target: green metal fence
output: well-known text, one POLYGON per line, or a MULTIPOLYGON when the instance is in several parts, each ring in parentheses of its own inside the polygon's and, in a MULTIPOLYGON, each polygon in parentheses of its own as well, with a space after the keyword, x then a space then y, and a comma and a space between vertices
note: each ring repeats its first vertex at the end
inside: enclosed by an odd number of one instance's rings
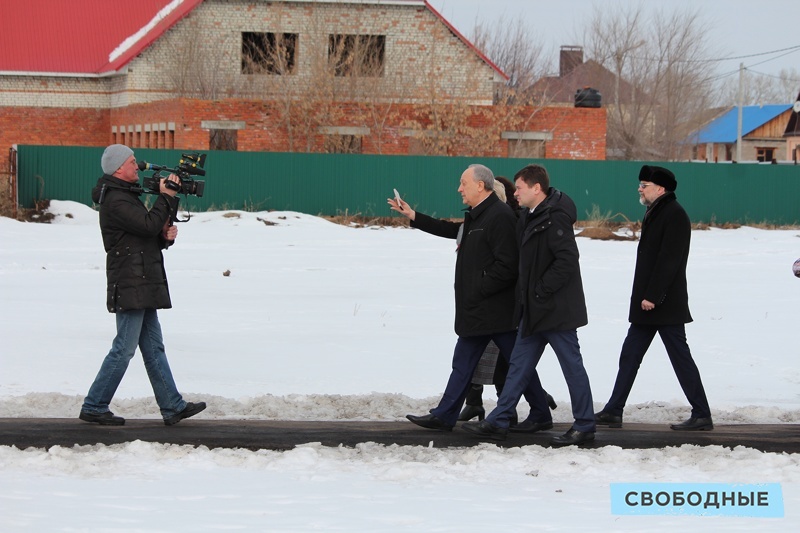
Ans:
MULTIPOLYGON (((484 163, 497 174, 509 177, 526 164, 534 162, 544 165, 551 175, 552 185, 571 195, 577 204, 579 220, 590 218, 593 213, 639 220, 643 212, 636 190, 641 162, 615 161, 532 160, 520 159, 246 152, 209 151, 205 166, 205 190, 203 198, 189 197, 180 204, 194 211, 233 209, 257 211, 288 210, 317 215, 341 215, 388 216, 392 214, 385 202, 395 187, 415 209, 439 217, 461 217, 463 206, 456 191, 461 172, 471 163, 484 163)), ((676 194, 694 222, 800 224, 800 166, 788 165, 656 163, 674 170, 679 184, 676 194)), ((19 146, 18 151, 18 201, 22 207, 32 207, 36 200, 47 199, 70 200, 91 205, 90 191, 101 174, 100 163, 103 147, 19 146)), ((135 149, 137 159, 169 167, 177 166, 182 152, 177 150, 135 149)))

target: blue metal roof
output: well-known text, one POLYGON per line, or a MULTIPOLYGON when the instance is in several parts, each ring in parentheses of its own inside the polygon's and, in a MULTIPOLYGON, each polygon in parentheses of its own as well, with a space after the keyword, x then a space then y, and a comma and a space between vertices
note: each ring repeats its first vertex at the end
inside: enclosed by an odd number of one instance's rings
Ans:
MULTIPOLYGON (((727 112, 711 122, 696 134, 695 144, 716 143, 735 143, 737 138, 738 108, 734 107, 727 112)), ((780 105, 746 106, 742 108, 743 115, 742 124, 742 136, 746 135, 759 127, 772 120, 792 107, 789 103, 780 105)))

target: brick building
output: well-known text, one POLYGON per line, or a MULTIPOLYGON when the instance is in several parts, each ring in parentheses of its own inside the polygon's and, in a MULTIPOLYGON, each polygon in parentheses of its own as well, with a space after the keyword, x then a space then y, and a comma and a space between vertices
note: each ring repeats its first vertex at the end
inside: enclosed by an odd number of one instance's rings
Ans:
POLYGON ((12 22, 0 36, 0 148, 12 156, 0 159, 0 175, 11 184, 13 145, 26 144, 102 146, 116 141, 135 147, 210 150, 336 152, 605 159, 606 115, 603 109, 493 105, 496 88, 508 77, 424 0, 149 0, 145 2, 109 2, 105 0, 38 1, 6 0, 0 6, 2 19, 12 22))

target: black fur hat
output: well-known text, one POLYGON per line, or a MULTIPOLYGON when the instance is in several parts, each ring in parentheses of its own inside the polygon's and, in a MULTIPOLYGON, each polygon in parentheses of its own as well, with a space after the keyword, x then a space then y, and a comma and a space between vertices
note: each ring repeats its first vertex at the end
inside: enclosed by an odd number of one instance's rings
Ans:
POLYGON ((640 171, 638 179, 640 182, 645 181, 654 183, 665 188, 667 191, 672 192, 676 190, 677 186, 677 182, 673 173, 664 167, 644 165, 640 171))

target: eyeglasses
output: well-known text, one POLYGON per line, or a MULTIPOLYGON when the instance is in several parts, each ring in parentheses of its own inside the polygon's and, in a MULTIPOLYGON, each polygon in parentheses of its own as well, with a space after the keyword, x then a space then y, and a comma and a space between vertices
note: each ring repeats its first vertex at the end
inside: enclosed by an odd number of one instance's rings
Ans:
POLYGON ((645 189, 650 186, 655 185, 654 183, 645 183, 643 182, 638 185, 638 189, 645 189))

